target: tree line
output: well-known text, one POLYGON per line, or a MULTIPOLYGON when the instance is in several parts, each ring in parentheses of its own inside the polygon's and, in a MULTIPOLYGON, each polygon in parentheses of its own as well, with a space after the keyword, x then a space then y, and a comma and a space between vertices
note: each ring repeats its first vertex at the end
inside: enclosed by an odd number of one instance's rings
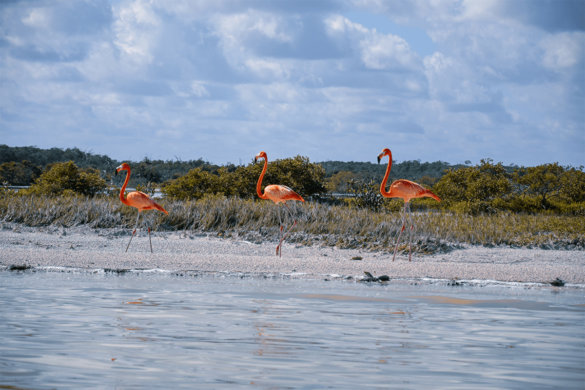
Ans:
MULTIPOLYGON (((5 145, 0 145, 0 184, 26 186, 32 184, 49 165, 60 162, 73 161, 79 168, 95 168, 106 181, 111 181, 111 175, 115 168, 124 161, 113 160, 107 156, 82 151, 77 148, 59 149, 61 148, 41 149, 33 146, 19 147, 12 147, 5 145)), ((184 161, 178 160, 153 160, 146 157, 141 161, 133 162, 128 160, 132 168, 131 186, 154 184, 159 184, 182 176, 194 168, 200 168, 202 171, 218 175, 221 171, 233 172, 243 167, 232 164, 221 166, 212 164, 201 159, 184 161)), ((333 192, 347 192, 346 183, 349 179, 364 180, 375 180, 384 175, 385 165, 372 162, 356 162, 326 161, 317 163, 324 169, 324 178, 329 181, 327 189, 333 192)), ((393 163, 393 176, 418 181, 430 185, 434 184, 443 174, 446 169, 457 167, 441 161, 433 162, 406 161, 393 163)))
MULTIPOLYGON (((412 207, 422 209, 440 209, 474 214, 504 211, 535 213, 555 213, 585 216, 585 174, 582 166, 578 168, 551 163, 532 167, 508 167, 487 159, 474 166, 469 165, 449 166, 438 176, 430 171, 419 171, 420 166, 436 167, 444 163, 409 164, 419 170, 418 181, 442 198, 440 203, 430 199, 415 200, 412 207)), ((333 164, 329 163, 311 163, 307 157, 297 157, 271 161, 264 180, 266 184, 283 184, 293 188, 304 197, 346 203, 351 206, 367 208, 398 210, 402 204, 401 200, 386 201, 379 194, 379 184, 384 173, 385 165, 371 164, 379 171, 374 175, 363 174, 372 168, 366 163, 333 164), (357 165, 361 171, 330 170, 333 165, 345 170, 357 165), (331 193, 343 193, 332 199, 331 193), (328 177, 326 166, 330 169, 328 177)), ((132 163, 132 177, 139 176, 144 180, 135 182, 137 189, 152 193, 155 187, 160 187, 165 196, 182 200, 199 199, 209 195, 236 196, 242 198, 254 198, 256 194, 255 187, 263 164, 214 166, 201 160, 185 162, 154 162, 146 159, 139 163, 132 163)), ((114 177, 100 168, 78 164, 73 160, 62 162, 48 163, 43 169, 30 160, 4 161, 0 166, 0 177, 4 183, 24 182, 27 177, 33 180, 29 193, 57 195, 78 194, 89 196, 107 193, 112 186, 119 188, 124 177, 114 177)), ((417 179, 412 176, 406 177, 393 165, 390 181, 400 178, 417 179)), ((113 172, 118 162, 107 158, 102 159, 108 167, 108 172, 113 172)), ((82 157, 84 152, 68 149, 63 154, 71 153, 82 157)), ((2 153, 0 162, 7 157, 2 153)), ((5 145, 0 145, 2 152, 5 145)))

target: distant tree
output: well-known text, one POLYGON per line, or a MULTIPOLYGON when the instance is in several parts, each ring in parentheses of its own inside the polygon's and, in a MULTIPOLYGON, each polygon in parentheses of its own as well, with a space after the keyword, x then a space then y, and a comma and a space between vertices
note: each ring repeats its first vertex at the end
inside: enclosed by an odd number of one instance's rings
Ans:
POLYGON ((327 191, 331 192, 344 193, 348 193, 349 189, 349 185, 352 180, 356 180, 358 176, 354 173, 349 171, 339 171, 331 176, 330 178, 326 180, 326 184, 325 184, 327 191))
POLYGON ((559 192, 562 199, 568 202, 585 202, 585 172, 583 172, 583 167, 578 168, 567 168, 560 178, 561 184, 561 188, 559 192))
POLYGON ((67 162, 53 164, 38 177, 30 188, 30 192, 38 194, 51 195, 61 195, 71 193, 81 194, 82 195, 93 196, 105 190, 106 186, 105 180, 101 178, 98 171, 92 168, 80 169, 71 161, 67 162))
POLYGON ((252 163, 246 166, 238 166, 232 172, 228 169, 222 170, 221 168, 218 172, 220 176, 221 186, 225 189, 226 195, 233 195, 242 198, 254 198, 256 195, 256 184, 262 169, 262 165, 252 163))
POLYGON ((281 184, 289 186, 301 195, 308 196, 315 194, 324 193, 326 190, 324 184, 325 171, 319 164, 310 163, 309 157, 295 156, 297 157, 277 160, 269 164, 268 171, 275 181, 265 181, 265 185, 272 184, 281 184))
POLYGON ((455 207, 456 209, 473 213, 494 211, 495 201, 510 193, 511 189, 510 175, 501 163, 494 164, 492 159, 481 160, 481 165, 470 167, 464 167, 457 169, 451 169, 437 182, 433 188, 435 192, 442 200, 445 206, 455 207))
POLYGON ((24 186, 29 185, 41 174, 42 170, 37 166, 26 160, 21 162, 7 162, 0 164, 0 184, 6 183, 9 185, 24 186))
POLYGON ((353 195, 353 197, 347 200, 350 205, 354 205, 361 208, 366 208, 375 211, 379 211, 384 201, 379 189, 380 185, 377 181, 371 180, 367 181, 359 180, 351 180, 348 184, 348 193, 353 195))
POLYGON ((219 176, 205 171, 200 168, 194 168, 185 175, 170 181, 165 185, 163 186, 162 191, 165 195, 183 200, 194 199, 201 199, 205 194, 224 193, 223 189, 219 185, 220 181, 219 176))
POLYGON ((514 177, 515 182, 519 185, 519 190, 528 200, 532 198, 536 199, 539 208, 543 210, 549 210, 557 208, 559 203, 573 203, 585 201, 585 173, 581 170, 573 168, 565 168, 556 163, 552 163, 526 168, 520 168, 515 172, 514 177))
MULTIPOLYGON (((262 164, 251 163, 246 166, 230 167, 230 166, 218 168, 213 172, 206 171, 201 168, 196 168, 190 171, 185 175, 167 182, 163 187, 163 191, 166 195, 182 199, 199 199, 205 194, 220 194, 228 196, 238 196, 244 198, 252 198, 256 196, 256 184, 262 169, 262 164)), ((324 172, 319 165, 310 163, 307 157, 298 156, 294 158, 278 160, 269 163, 268 171, 264 179, 263 186, 271 184, 281 184, 289 186, 303 196, 326 192, 323 184, 324 172)))
MULTIPOLYGON (((324 179, 324 170, 320 165, 311 163, 307 157, 297 156, 296 157, 272 161, 268 162, 267 172, 264 178, 262 185, 264 187, 271 184, 282 184, 290 187, 302 196, 308 196, 325 192, 324 179)), ((231 171, 229 169, 219 170, 222 184, 226 189, 226 195, 236 195, 243 198, 256 197, 256 185, 262 169, 262 163, 251 163, 246 166, 240 166, 231 171)))
POLYGON ((160 182, 162 177, 160 168, 159 164, 154 163, 146 157, 144 160, 133 166, 133 173, 138 177, 144 178, 146 182, 152 183, 156 183, 160 182))

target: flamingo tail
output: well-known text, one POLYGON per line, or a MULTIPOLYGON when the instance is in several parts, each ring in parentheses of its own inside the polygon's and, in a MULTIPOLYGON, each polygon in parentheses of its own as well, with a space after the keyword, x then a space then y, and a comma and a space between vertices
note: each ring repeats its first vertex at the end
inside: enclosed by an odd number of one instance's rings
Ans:
POLYGON ((168 213, 162 206, 155 202, 153 202, 153 204, 154 208, 155 208, 160 211, 168 215, 168 213))
POLYGON ((424 196, 433 198, 434 199, 440 202, 441 200, 438 196, 431 191, 427 189, 424 195, 424 196))

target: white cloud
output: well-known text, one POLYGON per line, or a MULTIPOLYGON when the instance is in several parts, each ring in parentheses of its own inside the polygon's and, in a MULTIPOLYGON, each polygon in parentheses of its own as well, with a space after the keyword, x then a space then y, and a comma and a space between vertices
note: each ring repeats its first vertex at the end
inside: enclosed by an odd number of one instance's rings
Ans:
POLYGON ((411 71, 416 70, 419 66, 417 56, 410 48, 407 42, 403 39, 397 36, 390 34, 381 34, 373 30, 368 29, 357 23, 353 23, 348 19, 340 15, 334 15, 325 20, 327 31, 341 46, 348 45, 350 50, 359 55, 359 59, 366 68, 376 70, 404 70, 411 71))
POLYGON ((50 17, 47 9, 39 8, 35 8, 30 11, 22 20, 23 24, 29 26, 33 28, 38 28, 45 29, 50 26, 50 17))
POLYGON ((245 61, 245 65, 251 72, 255 74, 260 78, 271 80, 275 79, 280 80, 289 79, 290 73, 286 68, 285 64, 279 61, 273 60, 269 60, 258 58, 251 58, 246 60, 245 61))
POLYGON ((160 21, 156 13, 151 7, 150 3, 142 0, 137 0, 132 2, 120 4, 115 10, 115 19, 113 27, 116 37, 114 43, 121 51, 125 55, 125 59, 140 64, 149 63, 153 61, 153 47, 157 42, 157 32, 160 25, 160 21))
POLYGON ((205 83, 200 81, 192 81, 191 84, 191 93, 197 97, 205 97, 210 95, 209 92, 205 86, 205 83))
POLYGON ((584 54, 585 50, 585 33, 581 32, 576 32, 572 33, 561 33, 547 36, 539 43, 544 50, 544 54, 542 62, 545 67, 554 71, 561 70, 568 68, 574 67, 579 64, 583 65, 584 54))
POLYGON ((102 153, 118 152, 112 157, 141 159, 146 154, 167 158, 205 158, 217 162, 249 160, 262 143, 274 158, 300 154, 316 159, 368 160, 383 144, 395 148, 397 159, 446 160, 452 162, 485 158, 525 164, 536 162, 535 149, 547 161, 558 160, 574 164, 584 161, 577 148, 585 143, 584 113, 585 41, 583 29, 571 15, 580 3, 566 0, 563 7, 545 5, 532 7, 525 0, 505 1, 416 0, 412 1, 349 0, 344 2, 200 1, 129 0, 76 2, 40 0, 33 2, 10 2, 0 7, 0 137, 13 145, 38 139, 45 128, 48 134, 33 143, 42 146, 76 146, 102 153), (416 27, 428 41, 431 36, 433 53, 423 58, 416 52, 416 35, 401 34, 400 26, 416 27), (378 16, 361 24, 352 19, 352 10, 378 16), (386 18, 397 30, 381 29, 386 18), (53 144, 51 133, 60 133, 59 144, 53 144), (126 150, 117 145, 133 140, 126 150), (68 137, 82 144, 66 144, 68 137))

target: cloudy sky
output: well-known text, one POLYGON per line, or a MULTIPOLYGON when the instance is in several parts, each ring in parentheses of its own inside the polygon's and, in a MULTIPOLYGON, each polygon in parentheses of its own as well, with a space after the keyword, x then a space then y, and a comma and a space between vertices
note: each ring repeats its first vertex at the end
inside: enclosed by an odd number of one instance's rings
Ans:
POLYGON ((396 161, 415 160, 478 163, 482 158, 528 166, 557 161, 564 165, 585 166, 585 1, 581 0, 219 0, 39 0, 0 1, 0 145, 77 148, 121 160, 164 159, 202 159, 216 163, 249 163, 257 152, 265 149, 270 159, 306 155, 312 160, 374 161, 383 147, 391 147, 396 161))

